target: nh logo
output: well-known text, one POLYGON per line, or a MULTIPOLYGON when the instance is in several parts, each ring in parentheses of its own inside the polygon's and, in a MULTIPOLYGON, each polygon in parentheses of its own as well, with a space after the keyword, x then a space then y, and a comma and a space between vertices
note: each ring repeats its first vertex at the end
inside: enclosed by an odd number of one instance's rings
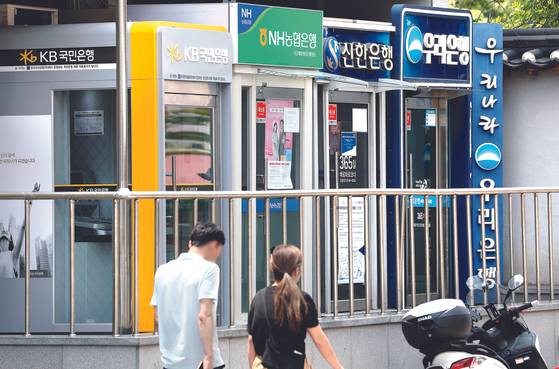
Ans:
POLYGON ((252 9, 244 8, 242 8, 241 11, 242 18, 251 18, 252 16, 252 9))

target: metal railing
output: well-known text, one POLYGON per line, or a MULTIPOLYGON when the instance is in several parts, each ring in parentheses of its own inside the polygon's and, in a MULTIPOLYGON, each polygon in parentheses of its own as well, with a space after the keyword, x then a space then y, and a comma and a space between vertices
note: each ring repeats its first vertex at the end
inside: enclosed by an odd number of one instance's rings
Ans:
MULTIPOLYGON (((463 283, 467 277, 478 273, 487 284, 493 279, 495 295, 485 292, 484 299, 495 298, 500 302, 500 282, 507 276, 520 271, 527 280, 521 297, 515 296, 516 300, 528 301, 530 297, 551 301, 555 300, 555 263, 553 195, 559 192, 559 187, 540 188, 448 189, 359 189, 335 190, 179 192, 45 193, 0 193, 0 202, 7 200, 23 200, 25 219, 25 322, 22 333, 30 336, 30 290, 30 230, 32 226, 32 201, 69 200, 69 253, 70 257, 69 294, 69 335, 76 335, 75 207, 82 200, 108 200, 113 202, 113 334, 139 334, 138 278, 140 273, 138 258, 140 202, 154 202, 156 267, 160 264, 161 236, 167 227, 162 219, 162 201, 173 203, 173 248, 175 258, 181 249, 179 234, 179 201, 193 201, 192 224, 199 220, 199 202, 209 202, 209 220, 220 223, 228 235, 229 256, 223 261, 230 271, 226 281, 228 314, 224 326, 237 326, 244 323, 243 298, 249 299, 257 292, 256 257, 262 252, 266 264, 270 254, 272 230, 281 230, 281 241, 297 243, 303 252, 302 287, 313 294, 323 317, 341 318, 376 314, 397 313, 431 299, 448 297, 467 299, 463 283), (121 259, 129 256, 121 253, 120 214, 124 207, 130 207, 128 222, 132 225, 130 264, 131 270, 121 271, 121 259), (480 227, 481 240, 486 240, 487 229, 497 229, 492 245, 487 251, 484 242, 479 250, 475 242, 473 228, 477 223, 480 227), (130 327, 126 328, 121 320, 122 296, 130 296, 130 327), (271 220, 272 201, 281 212, 281 225, 271 220), (121 293, 121 279, 125 275, 131 279, 129 295, 121 293), (485 215, 489 203, 493 204, 494 217, 489 221, 485 215), (298 218, 298 229, 288 229, 289 218, 298 218), (533 209, 533 227, 529 226, 526 207, 533 209), (243 276, 242 265, 244 247, 248 271, 243 276), (473 270, 477 252, 482 262, 478 271, 473 270), (263 232, 263 245, 256 245, 257 232, 263 232), (289 209, 288 201, 297 201, 298 206, 295 211, 289 209), (356 251, 355 242, 360 236, 364 245, 356 251), (495 270, 489 270, 488 260, 496 264, 495 270), (257 217, 264 218, 263 226, 257 224, 257 217), (257 202, 264 203, 263 210, 258 210, 257 202), (244 287, 241 281, 244 276, 249 281, 244 287), (547 206, 541 208, 540 203, 544 197, 547 206), (542 227, 542 215, 547 220, 542 227)), ((266 265, 264 281, 270 283, 270 271, 266 265)))

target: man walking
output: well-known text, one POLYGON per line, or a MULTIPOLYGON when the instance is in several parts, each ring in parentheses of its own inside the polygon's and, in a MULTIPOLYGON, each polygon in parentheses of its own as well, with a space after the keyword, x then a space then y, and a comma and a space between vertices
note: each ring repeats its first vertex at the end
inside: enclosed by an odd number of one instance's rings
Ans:
POLYGON ((224 232, 212 223, 197 223, 190 234, 189 251, 181 254, 178 258, 159 267, 155 276, 154 291, 151 303, 156 309, 156 324, 158 324, 160 349, 163 367, 167 369, 223 369, 225 366, 219 350, 216 329, 216 312, 220 275, 219 267, 215 263, 222 251, 225 240, 224 232))

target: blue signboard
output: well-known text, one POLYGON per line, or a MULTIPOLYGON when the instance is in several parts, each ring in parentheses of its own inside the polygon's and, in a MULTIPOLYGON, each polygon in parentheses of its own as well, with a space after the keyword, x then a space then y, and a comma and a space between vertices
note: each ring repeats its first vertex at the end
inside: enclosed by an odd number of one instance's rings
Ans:
POLYGON ((393 55, 393 48, 390 42, 390 32, 382 32, 329 28, 324 28, 324 71, 367 81, 374 81, 380 78, 390 78, 394 66, 393 55))
POLYGON ((471 39, 472 21, 470 12, 466 11, 418 7, 402 5, 395 5, 392 9, 392 22, 396 26, 395 49, 396 61, 395 66, 396 73, 400 79, 416 83, 420 85, 437 85, 469 87, 471 82, 471 39))
MULTIPOLYGON (((471 139, 473 157, 471 161, 472 169, 472 187, 490 188, 502 186, 503 170, 502 163, 503 125, 502 116, 503 98, 503 66, 502 59, 503 45, 502 26, 495 24, 474 24, 473 33, 473 81, 471 101, 472 105, 471 139)), ((502 210, 495 209, 494 196, 483 196, 484 212, 481 213, 481 201, 480 197, 474 197, 472 204, 477 211, 472 220, 472 230, 474 262, 474 271, 482 278, 483 253, 485 252, 486 266, 486 280, 490 288, 495 287, 497 266, 496 255, 497 247, 496 240, 497 232, 502 235, 502 226, 496 224, 495 220, 497 216, 502 220, 502 210), (482 239, 482 216, 485 224, 485 240, 482 239)), ((502 256, 502 246, 499 244, 499 250, 502 256)))

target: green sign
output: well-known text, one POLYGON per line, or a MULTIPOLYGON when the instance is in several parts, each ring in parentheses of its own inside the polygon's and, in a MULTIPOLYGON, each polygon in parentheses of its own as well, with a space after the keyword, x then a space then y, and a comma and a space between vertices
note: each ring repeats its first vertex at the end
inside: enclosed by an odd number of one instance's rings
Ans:
POLYGON ((243 4, 238 4, 237 8, 238 44, 238 55, 237 62, 241 64, 252 64, 311 68, 322 69, 322 23, 323 17, 321 11, 263 6, 243 4))

